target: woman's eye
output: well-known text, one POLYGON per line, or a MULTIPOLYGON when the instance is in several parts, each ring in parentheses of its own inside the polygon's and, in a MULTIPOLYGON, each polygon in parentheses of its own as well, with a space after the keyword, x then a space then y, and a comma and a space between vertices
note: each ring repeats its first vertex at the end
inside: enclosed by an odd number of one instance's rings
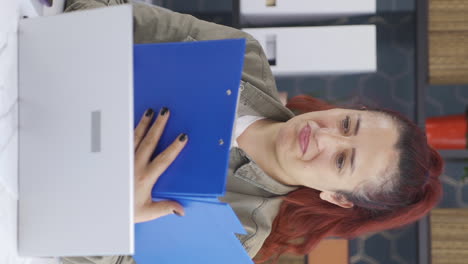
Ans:
POLYGON ((345 161, 346 157, 344 153, 341 153, 337 158, 336 162, 337 166, 337 168, 341 170, 344 166, 345 165, 345 161))
POLYGON ((344 133, 347 134, 348 134, 348 133, 350 129, 350 118, 349 116, 345 116, 347 117, 342 121, 342 125, 344 133))

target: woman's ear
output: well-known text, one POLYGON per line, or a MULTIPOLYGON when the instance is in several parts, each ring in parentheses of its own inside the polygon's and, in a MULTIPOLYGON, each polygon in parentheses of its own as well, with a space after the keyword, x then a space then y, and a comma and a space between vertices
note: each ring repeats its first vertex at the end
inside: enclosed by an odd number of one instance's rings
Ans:
POLYGON ((345 208, 351 208, 355 205, 353 203, 349 201, 344 197, 341 195, 336 194, 338 193, 327 191, 322 191, 319 196, 320 196, 321 199, 329 202, 338 206, 345 208))

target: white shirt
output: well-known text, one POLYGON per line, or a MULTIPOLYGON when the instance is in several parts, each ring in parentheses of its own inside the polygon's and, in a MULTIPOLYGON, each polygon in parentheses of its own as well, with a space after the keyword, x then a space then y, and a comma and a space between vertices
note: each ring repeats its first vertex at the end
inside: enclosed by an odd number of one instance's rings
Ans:
POLYGON ((266 118, 264 117, 248 115, 246 115, 236 119, 234 129, 233 138, 232 142, 231 147, 239 147, 237 140, 237 139, 250 125, 259 120, 264 119, 266 118))

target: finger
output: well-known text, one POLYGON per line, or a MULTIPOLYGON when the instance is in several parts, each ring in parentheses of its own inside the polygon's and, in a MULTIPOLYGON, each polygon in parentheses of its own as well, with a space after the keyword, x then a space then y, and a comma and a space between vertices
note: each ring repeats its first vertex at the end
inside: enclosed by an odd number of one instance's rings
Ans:
POLYGON ((149 167, 149 177, 150 177, 149 181, 153 184, 155 184, 157 180, 164 171, 169 167, 179 154, 183 148, 184 148, 188 141, 188 136, 183 133, 178 136, 176 140, 152 161, 149 167))
POLYGON ((145 111, 145 112, 137 126, 134 133, 134 150, 136 151, 142 140, 148 128, 154 114, 154 111, 150 108, 145 111))
POLYGON ((164 130, 166 124, 170 114, 168 108, 164 107, 160 110, 159 114, 154 123, 148 131, 141 142, 139 147, 135 153, 136 159, 146 163, 150 158, 156 147, 164 130))
POLYGON ((175 214, 180 216, 184 216, 185 214, 184 208, 179 203, 172 201, 161 201, 159 202, 154 202, 149 206, 148 211, 148 217, 152 219, 151 220, 167 215, 171 214, 175 214))

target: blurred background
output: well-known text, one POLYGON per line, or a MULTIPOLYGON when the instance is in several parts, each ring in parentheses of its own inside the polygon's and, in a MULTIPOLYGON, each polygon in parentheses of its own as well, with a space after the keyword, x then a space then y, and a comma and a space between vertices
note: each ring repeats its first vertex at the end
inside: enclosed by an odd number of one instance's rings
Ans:
MULTIPOLYGON (((402 113, 422 126, 427 118, 451 115, 460 115, 464 113, 468 104, 468 14, 468 1, 458 0, 434 0, 428 1, 406 0, 376 0, 376 11, 373 13, 294 21, 262 21, 258 23, 250 23, 242 18, 242 8, 238 0, 152 0, 146 1, 184 13, 189 13, 206 20, 240 28, 348 25, 376 25, 377 38, 377 71, 369 73, 323 74, 284 76, 276 76, 277 86, 280 91, 289 98, 301 94, 308 94, 338 104, 352 104, 359 103, 393 109, 402 113)), ((444 196, 437 209, 433 211, 431 218, 404 228, 363 236, 350 241, 329 241, 320 246, 308 258, 308 263, 391 264, 434 263, 468 263, 468 242, 459 237, 468 235, 467 227, 461 225, 468 222, 464 208, 468 207, 468 181, 465 181, 468 162, 468 151, 462 149, 441 151, 447 164, 442 177, 444 196), (334 256, 326 256, 330 249, 334 256), (450 234, 449 229, 456 232, 450 234), (342 255, 347 256, 344 261, 342 255)), ((281 263, 306 263, 307 258, 284 257, 281 263)), ((285 1, 292 4, 296 1, 285 1)))

